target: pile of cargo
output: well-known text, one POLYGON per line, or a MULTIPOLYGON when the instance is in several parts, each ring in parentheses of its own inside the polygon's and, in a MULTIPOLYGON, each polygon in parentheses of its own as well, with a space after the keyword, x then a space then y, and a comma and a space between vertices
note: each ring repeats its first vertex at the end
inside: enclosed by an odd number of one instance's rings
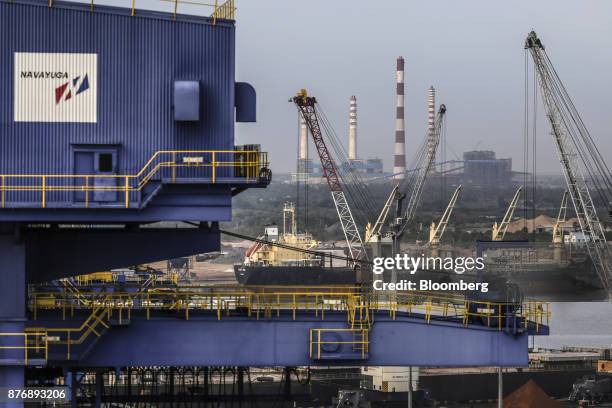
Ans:
POLYGON ((534 380, 529 380, 529 381, 509 395, 504 400, 502 405, 506 408, 559 408, 562 406, 560 402, 552 399, 544 392, 534 380))

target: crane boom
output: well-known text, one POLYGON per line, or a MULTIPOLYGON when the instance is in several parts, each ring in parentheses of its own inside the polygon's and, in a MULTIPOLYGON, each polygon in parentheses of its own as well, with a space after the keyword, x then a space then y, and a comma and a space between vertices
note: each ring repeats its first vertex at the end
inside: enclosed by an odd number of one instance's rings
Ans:
POLYGON ((365 238, 365 242, 369 242, 372 237, 379 234, 386 219, 393 203, 396 199, 399 192, 399 184, 393 188, 390 194, 381 211, 373 227, 368 223, 366 230, 365 238))
POLYGON ((400 222, 396 227, 396 237, 400 239, 412 219, 420 202, 423 189, 427 177, 434 164, 436 154, 439 143, 442 130, 442 126, 446 111, 446 106, 441 104, 435 118, 433 130, 428 134, 425 159, 425 165, 419 167, 415 180, 415 184, 411 191, 405 212, 400 222))
POLYGON ((526 39, 525 47, 532 57, 546 114, 552 128, 552 134, 565 179, 581 230, 587 238, 586 246, 598 276, 604 288, 610 289, 609 281, 612 276, 612 256, 586 180, 583 167, 585 168, 602 197, 609 193, 609 189, 600 189, 596 183, 610 184, 609 169, 596 148, 589 134, 546 53, 544 46, 533 30, 526 39))
POLYGON ((553 228, 552 237, 553 243, 558 245, 563 243, 563 227, 566 221, 568 193, 567 189, 563 194, 559 211, 555 224, 553 228))
POLYGON ((438 246, 444 234, 446 227, 454 209, 460 193, 462 189, 462 185, 459 185, 454 192, 442 216, 437 225, 433 221, 430 228, 430 232, 429 243, 430 246, 438 246))
POLYGON ((516 209, 519 198, 522 191, 522 187, 519 187, 515 193, 505 214, 500 224, 499 225, 495 222, 492 229, 492 241, 502 241, 504 238, 509 224, 512 219, 515 209, 516 209))
POLYGON ((313 138, 315 146, 321 162, 324 177, 326 178, 345 237, 348 247, 351 259, 358 260, 363 256, 368 257, 363 250, 363 243, 344 193, 338 172, 336 166, 328 149, 325 143, 319 123, 316 106, 316 98, 308 96, 306 90, 301 90, 292 100, 297 107, 305 121, 313 138))

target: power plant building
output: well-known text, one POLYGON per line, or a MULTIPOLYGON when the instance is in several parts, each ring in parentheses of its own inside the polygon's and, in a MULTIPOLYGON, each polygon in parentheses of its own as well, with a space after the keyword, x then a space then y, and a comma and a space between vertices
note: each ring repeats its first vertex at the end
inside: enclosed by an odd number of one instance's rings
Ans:
POLYGON ((512 158, 496 158, 496 153, 493 151, 468 151, 463 154, 464 163, 463 184, 473 184, 483 186, 506 186, 510 184, 512 180, 512 158))
MULTIPOLYGON (((354 172, 365 178, 374 177, 380 177, 384 175, 383 164, 383 159, 376 157, 364 158, 360 158, 358 154, 358 132, 357 109, 357 99, 354 94, 349 101, 349 120, 348 143, 348 156, 346 161, 336 165, 343 173, 354 172)), ((292 179, 300 181, 318 182, 323 175, 323 170, 321 165, 318 161, 314 161, 308 157, 308 130, 303 118, 300 116, 300 121, 298 159, 298 170, 292 179)))
POLYGON ((396 114, 395 137, 394 164, 393 170, 394 178, 399 179, 404 179, 406 170, 406 158, 405 135, 405 130, 404 119, 405 115, 404 108, 404 60, 401 56, 397 58, 396 75, 396 114))

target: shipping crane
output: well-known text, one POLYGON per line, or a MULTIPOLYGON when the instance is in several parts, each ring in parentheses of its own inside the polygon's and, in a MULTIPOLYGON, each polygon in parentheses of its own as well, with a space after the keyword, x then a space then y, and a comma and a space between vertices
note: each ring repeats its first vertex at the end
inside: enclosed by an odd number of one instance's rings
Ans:
POLYGON ((433 167, 439 143, 446 111, 446 106, 441 104, 435 118, 433 129, 428 132, 427 139, 425 145, 417 163, 417 170, 413 178, 409 179, 414 181, 404 213, 401 216, 402 202, 406 195, 402 195, 398 197, 398 206, 397 215, 394 227, 394 233, 397 247, 401 238, 413 217, 420 202, 423 189, 426 179, 430 171, 433 167))
POLYGON ((567 205, 568 193, 567 189, 563 194, 559 211, 552 233, 552 241, 555 246, 561 246, 563 243, 563 228, 566 222, 567 205))
POLYGON ((562 250, 564 242, 564 231, 563 229, 566 222, 567 205, 568 195, 567 189, 563 194, 559 211, 555 224, 553 227, 552 237, 553 249, 553 260, 558 263, 561 263, 562 259, 562 250))
POLYGON ((430 227, 430 231, 429 240, 428 244, 432 252, 432 256, 436 257, 440 243, 445 231, 446 227, 455 207, 457 201, 462 188, 460 184, 454 192, 442 216, 437 225, 433 221, 430 227))
POLYGON ((363 249, 363 243, 352 213, 346 198, 337 168, 324 140, 319 121, 316 107, 317 103, 316 98, 309 96, 306 90, 302 88, 292 100, 295 104, 304 119, 311 134, 322 165, 323 174, 328 184, 348 247, 350 258, 354 261, 368 257, 363 249))
POLYGON ((504 239, 508 226, 511 221, 519 199, 520 195, 522 191, 522 187, 519 187, 515 193, 505 214, 500 224, 495 222, 492 229, 492 241, 501 241, 504 239))
POLYGON ((587 238, 586 246, 597 274, 604 288, 610 289, 609 281, 612 277, 612 254, 607 242, 587 181, 586 176, 605 205, 612 206, 612 176, 606 162, 594 142, 551 62, 540 39, 533 31, 528 34, 524 47, 532 57, 546 114, 552 129, 552 134, 565 179, 581 230, 587 238))
POLYGON ((393 189, 390 194, 383 207, 373 227, 369 222, 366 227, 365 238, 365 242, 370 242, 373 237, 380 234, 385 221, 387 217, 391 207, 401 193, 399 191, 399 183, 393 189))

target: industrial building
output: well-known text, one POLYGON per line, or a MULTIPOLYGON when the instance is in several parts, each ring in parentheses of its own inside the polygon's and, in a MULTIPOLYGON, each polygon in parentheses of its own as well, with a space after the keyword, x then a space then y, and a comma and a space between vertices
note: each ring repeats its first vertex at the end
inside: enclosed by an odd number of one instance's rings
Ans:
MULTIPOLYGON (((354 94, 349 101, 349 120, 348 143, 348 154, 341 163, 335 163, 342 173, 356 172, 363 179, 381 177, 388 175, 384 171, 382 158, 375 157, 361 158, 358 153, 358 130, 357 99, 354 94)), ((298 160, 297 165, 297 172, 293 174, 293 180, 298 180, 311 183, 321 183, 323 175, 323 169, 320 163, 316 162, 309 158, 308 153, 308 130, 303 118, 300 117, 298 160)))
POLYGON ((497 186, 510 186, 512 179, 512 158, 505 158, 497 159, 495 151, 468 151, 463 154, 464 165, 463 174, 463 184, 473 184, 486 187, 497 186))

